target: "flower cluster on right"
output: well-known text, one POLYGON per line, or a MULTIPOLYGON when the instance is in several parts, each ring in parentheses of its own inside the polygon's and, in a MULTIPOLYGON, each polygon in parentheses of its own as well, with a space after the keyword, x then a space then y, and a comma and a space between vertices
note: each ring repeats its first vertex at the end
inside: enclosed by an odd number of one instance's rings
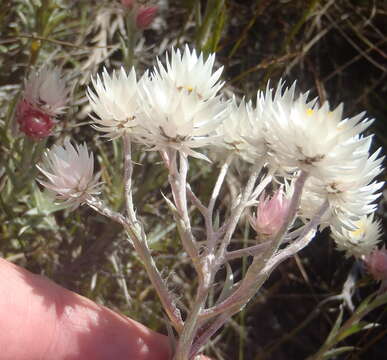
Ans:
POLYGON ((364 133, 374 120, 366 118, 364 112, 348 119, 343 117, 343 105, 332 110, 327 102, 320 105, 316 99, 309 100, 308 93, 297 94, 295 83, 289 87, 282 82, 274 90, 269 84, 265 91, 258 91, 255 101, 224 99, 221 90, 224 84, 220 80, 222 68, 214 71, 215 55, 209 55, 207 59, 187 46, 184 51, 172 50, 166 57, 165 66, 159 59, 155 67, 145 72, 139 80, 133 68, 129 73, 123 69, 110 75, 106 70, 94 79, 87 93, 93 113, 94 127, 110 138, 126 136, 133 142, 144 145, 147 149, 163 152, 175 151, 187 156, 210 161, 212 154, 219 151, 231 153, 249 163, 264 161, 268 172, 281 183, 281 190, 274 195, 274 202, 269 203, 267 197, 259 200, 263 203, 257 207, 257 216, 250 221, 255 229, 276 232, 275 225, 265 214, 258 214, 268 208, 271 216, 283 216, 285 210, 279 204, 287 205, 287 200, 293 191, 292 182, 301 173, 305 173, 306 177, 298 213, 299 218, 306 222, 311 220, 323 203, 328 201, 329 209, 324 214, 320 227, 330 227, 338 249, 345 251, 347 255, 365 259, 377 248, 381 231, 379 222, 375 221, 373 216, 383 183, 375 180, 382 170, 382 158, 379 151, 371 152, 372 135, 364 133), (259 224, 258 219, 264 219, 265 224, 259 224))

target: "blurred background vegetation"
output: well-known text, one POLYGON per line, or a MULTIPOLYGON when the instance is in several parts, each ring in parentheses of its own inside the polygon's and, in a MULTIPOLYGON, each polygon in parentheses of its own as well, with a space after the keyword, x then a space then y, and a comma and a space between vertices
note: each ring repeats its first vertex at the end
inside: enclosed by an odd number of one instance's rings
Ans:
MULTIPOLYGON (((106 66, 109 70, 134 63, 139 74, 168 48, 188 43, 205 52, 217 52, 217 66, 224 65, 225 94, 254 98, 258 89, 265 89, 268 79, 274 86, 282 76, 290 83, 297 80, 300 91, 310 90, 310 97, 319 96, 321 102, 328 100, 333 108, 344 101, 346 116, 352 116, 364 110, 376 120, 371 131, 375 133, 374 147, 387 146, 387 84, 387 2, 382 0, 247 0, 243 1, 221 0, 158 0, 159 12, 151 26, 135 39, 134 52, 129 44, 133 42, 127 17, 128 10, 118 1, 64 0, 0 0, 0 255, 36 273, 43 274, 60 284, 162 332, 166 332, 161 307, 142 267, 120 227, 84 207, 70 213, 49 201, 34 180, 36 173, 35 166, 44 148, 69 136, 79 142, 86 141, 95 153, 105 186, 104 199, 116 210, 122 209, 122 147, 120 141, 104 141, 88 124, 88 108, 85 90, 91 76, 106 66), (58 123, 52 137, 33 145, 17 131, 14 121, 14 110, 26 76, 33 67, 53 63, 64 70, 70 91, 69 107, 58 123)), ((267 359, 303 359, 316 352, 325 341, 343 308, 343 321, 352 317, 341 299, 325 301, 329 297, 340 294, 354 261, 336 252, 328 234, 323 233, 307 249, 281 266, 272 276, 262 292, 208 345, 208 353, 216 359, 260 360, 267 359)), ((190 303, 196 284, 186 258, 180 247, 171 216, 159 192, 168 193, 166 174, 155 154, 137 151, 135 172, 137 208, 150 235, 151 247, 160 269, 183 307, 190 303)), ((357 359, 385 359, 387 331, 385 326, 371 328, 344 339, 340 344, 355 347, 341 355, 333 354, 323 358, 357 359)), ((193 162, 191 172, 192 185, 205 200, 217 169, 202 162, 193 162)), ((356 279, 354 301, 357 305, 377 288, 363 271, 356 279)), ((380 307, 366 318, 368 322, 386 324, 386 310, 380 307)), ((248 227, 242 223, 234 241, 248 243, 248 227)), ((243 175, 243 167, 234 171, 228 183, 229 191, 243 175)), ((243 273, 249 259, 230 264, 243 273)), ((203 224, 195 211, 192 215, 198 234, 203 224)), ((384 197, 380 204, 379 216, 386 220, 384 197)), ((221 206, 226 206, 229 198, 225 192, 221 206)))

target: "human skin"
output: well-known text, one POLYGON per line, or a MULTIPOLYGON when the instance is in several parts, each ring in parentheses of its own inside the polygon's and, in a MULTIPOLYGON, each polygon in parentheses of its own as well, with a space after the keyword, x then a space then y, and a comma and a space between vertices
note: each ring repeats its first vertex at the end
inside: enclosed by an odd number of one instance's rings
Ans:
POLYGON ((167 337, 154 332, 137 322, 116 313, 60 286, 41 276, 33 274, 5 260, 0 258, 0 356, 2 360, 105 360, 111 359, 120 360, 134 359, 139 360, 167 360, 171 358, 171 353, 167 337))

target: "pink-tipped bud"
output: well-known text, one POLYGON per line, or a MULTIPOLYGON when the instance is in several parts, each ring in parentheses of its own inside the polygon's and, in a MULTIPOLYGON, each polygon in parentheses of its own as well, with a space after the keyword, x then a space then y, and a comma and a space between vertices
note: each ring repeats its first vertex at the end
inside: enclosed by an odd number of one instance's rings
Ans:
POLYGON ((375 280, 387 280, 387 251, 384 246, 383 248, 374 250, 368 255, 363 258, 364 261, 367 267, 368 272, 370 273, 375 280))
POLYGON ((61 73, 58 68, 44 67, 37 71, 32 71, 26 81, 23 96, 17 106, 16 119, 20 130, 28 136, 36 140, 44 138, 50 135, 57 116, 63 113, 66 106, 67 98, 67 91, 64 80, 61 73))
POLYGON ((138 13, 136 17, 136 27, 142 30, 145 29, 150 26, 154 19, 158 10, 158 6, 152 6, 146 7, 148 6, 143 6, 139 8, 138 13))
POLYGON ((24 133, 29 137, 35 140, 39 140, 49 136, 54 125, 53 119, 46 113, 34 107, 29 103, 23 99, 19 103, 17 107, 17 122, 19 126, 20 131, 24 133))
POLYGON ((282 189, 278 189, 271 198, 267 197, 263 194, 260 198, 259 202, 255 216, 249 216, 249 220, 251 225, 257 233, 265 237, 275 236, 282 226, 285 220, 286 214, 287 214, 290 202, 286 197, 282 189))

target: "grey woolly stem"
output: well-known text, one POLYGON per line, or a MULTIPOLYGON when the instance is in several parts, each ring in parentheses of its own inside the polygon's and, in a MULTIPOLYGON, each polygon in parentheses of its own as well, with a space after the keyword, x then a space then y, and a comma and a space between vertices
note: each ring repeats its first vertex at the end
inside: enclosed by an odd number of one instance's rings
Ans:
POLYGON ((189 184, 187 184, 187 194, 194 206, 196 206, 196 207, 205 218, 207 215, 208 210, 207 209, 203 204, 201 201, 192 190, 189 184))
POLYGON ((208 253, 212 253, 215 247, 217 238, 214 233, 213 222, 213 213, 216 201, 219 195, 222 185, 227 174, 228 170, 233 158, 233 154, 230 154, 222 166, 215 184, 213 189, 209 203, 207 212, 205 218, 206 230, 207 236, 208 250, 207 248, 208 253))
POLYGON ((238 205, 234 208, 230 216, 230 219, 227 225, 226 230, 216 257, 217 257, 218 266, 223 263, 227 247, 229 244, 232 236, 238 223, 243 211, 247 204, 250 199, 251 194, 254 188, 255 183, 264 165, 265 161, 263 158, 260 163, 256 164, 250 176, 242 195, 238 205))
POLYGON ((203 281, 199 285, 199 286, 194 304, 192 308, 189 312, 188 317, 184 324, 183 331, 181 332, 178 344, 174 358, 174 360, 189 360, 193 357, 190 356, 193 342, 196 335, 199 324, 199 318, 204 308, 211 286, 213 282, 213 268, 212 264, 208 261, 209 257, 204 258, 204 267, 203 271, 204 275, 203 281))
POLYGON ((192 346, 191 351, 189 357, 189 359, 194 358, 194 357, 207 342, 216 332, 216 331, 220 329, 230 317, 231 316, 227 313, 222 313, 224 314, 219 315, 204 331, 195 341, 192 346))
POLYGON ((255 256, 259 255, 263 251, 267 249, 271 242, 271 240, 263 242, 263 243, 237 250, 236 250, 229 252, 226 251, 225 257, 225 261, 223 262, 227 262, 233 259, 239 258, 245 256, 255 256))
POLYGON ((139 229, 139 224, 136 226, 121 214, 113 211, 104 205, 101 200, 95 198, 90 196, 85 202, 93 209, 99 213, 121 224, 126 230, 133 245, 144 265, 150 279, 157 292, 167 314, 173 325, 179 333, 182 329, 184 324, 181 317, 180 311, 177 307, 173 298, 171 297, 166 285, 162 278, 152 257, 148 247, 146 237, 143 231, 139 229))
POLYGON ((281 227, 275 237, 270 248, 267 252, 266 257, 269 258, 277 251, 283 240, 285 235, 293 223, 300 204, 301 197, 304 185, 309 174, 303 171, 302 170, 295 182, 293 195, 290 202, 288 211, 282 226, 281 227))
POLYGON ((275 255, 287 230, 293 222, 300 202, 302 191, 307 175, 306 173, 301 173, 296 181, 294 190, 287 216, 284 223, 279 232, 281 237, 275 236, 273 243, 264 253, 264 255, 260 254, 254 258, 252 263, 248 269, 246 275, 238 287, 229 297, 219 304, 212 308, 206 310, 202 313, 203 319, 207 319, 225 312, 232 312, 233 314, 239 311, 261 287, 267 279, 275 267, 279 265, 284 260, 306 246, 310 241, 312 237, 310 235, 319 224, 323 215, 329 206, 325 202, 307 226, 302 231, 299 239, 290 245, 285 249, 277 254, 281 256, 276 259, 275 255), (274 258, 273 263, 269 262, 274 258))
POLYGON ((169 171, 168 179, 172 189, 172 193, 178 214, 175 214, 175 219, 178 225, 178 230, 184 249, 190 257, 199 276, 199 280, 202 281, 203 276, 202 271, 197 244, 192 232, 187 203, 187 186, 188 164, 188 160, 186 156, 179 151, 179 169, 177 165, 177 154, 176 150, 170 150, 168 154, 164 154, 163 158, 169 171))
POLYGON ((267 263, 263 271, 265 272, 271 271, 275 268, 281 263, 288 258, 301 250, 308 245, 311 240, 314 236, 315 230, 320 223, 322 217, 329 208, 329 203, 326 199, 313 218, 303 229, 300 234, 298 239, 291 243, 284 249, 277 252, 267 263))
POLYGON ((134 224, 136 223, 136 216, 133 203, 132 179, 133 172, 133 168, 131 148, 131 143, 129 135, 126 133, 123 137, 124 149, 124 181, 125 201, 127 214, 130 221, 134 224))

